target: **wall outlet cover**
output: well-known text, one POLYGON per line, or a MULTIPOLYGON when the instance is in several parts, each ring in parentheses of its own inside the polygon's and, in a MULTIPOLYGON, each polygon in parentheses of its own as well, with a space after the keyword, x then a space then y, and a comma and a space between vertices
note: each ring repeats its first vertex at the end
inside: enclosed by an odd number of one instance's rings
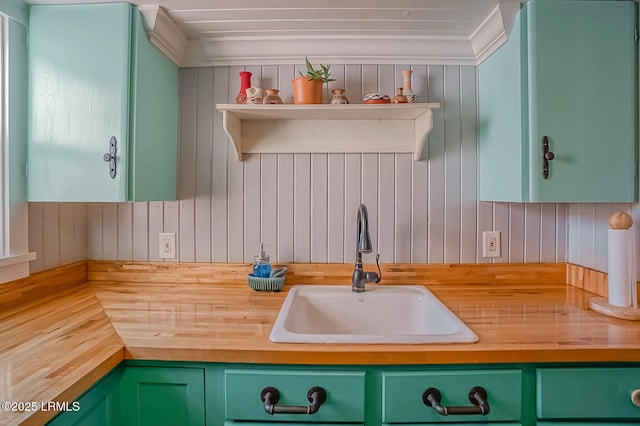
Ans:
POLYGON ((483 231, 483 257, 490 258, 501 257, 501 231, 483 231))
POLYGON ((159 233, 159 258, 164 259, 176 259, 176 233, 159 233))

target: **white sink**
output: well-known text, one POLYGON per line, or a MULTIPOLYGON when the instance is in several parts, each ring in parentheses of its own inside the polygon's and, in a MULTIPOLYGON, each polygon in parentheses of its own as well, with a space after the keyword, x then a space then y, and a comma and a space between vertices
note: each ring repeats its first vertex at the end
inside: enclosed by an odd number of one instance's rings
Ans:
POLYGON ((295 285, 290 289, 277 318, 269 339, 274 342, 307 343, 392 343, 396 344, 447 343, 475 343, 479 338, 467 326, 428 290, 422 286, 409 286, 399 285, 377 286, 370 285, 364 293, 353 293, 350 286, 340 285, 295 285))

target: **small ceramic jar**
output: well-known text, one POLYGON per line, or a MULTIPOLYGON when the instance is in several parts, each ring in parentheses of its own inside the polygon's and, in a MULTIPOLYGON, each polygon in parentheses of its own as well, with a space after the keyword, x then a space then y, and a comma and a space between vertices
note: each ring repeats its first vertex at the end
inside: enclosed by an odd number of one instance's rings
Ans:
POLYGON ((333 89, 332 92, 332 96, 330 102, 330 103, 335 105, 340 104, 349 104, 349 102, 346 96, 344 95, 345 89, 333 89))
POLYGON ((266 95, 263 99, 263 104, 283 104, 282 100, 279 96, 279 90, 277 89, 266 89, 266 95))
POLYGON ((397 89, 397 93, 395 97, 390 101, 393 103, 408 103, 408 100, 406 96, 404 96, 402 87, 401 87, 397 89))

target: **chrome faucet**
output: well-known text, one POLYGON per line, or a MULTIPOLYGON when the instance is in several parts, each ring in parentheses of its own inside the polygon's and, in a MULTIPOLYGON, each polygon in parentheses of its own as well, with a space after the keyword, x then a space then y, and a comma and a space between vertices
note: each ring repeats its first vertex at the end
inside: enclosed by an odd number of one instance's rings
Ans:
POLYGON ((374 272, 366 272, 363 270, 362 253, 371 253, 372 249, 370 236, 368 226, 368 217, 366 205, 361 204, 358 209, 357 215, 356 236, 356 257, 352 279, 352 291, 358 293, 365 292, 365 283, 379 283, 382 277, 379 262, 380 253, 376 257, 376 264, 378 268, 378 273, 374 272))

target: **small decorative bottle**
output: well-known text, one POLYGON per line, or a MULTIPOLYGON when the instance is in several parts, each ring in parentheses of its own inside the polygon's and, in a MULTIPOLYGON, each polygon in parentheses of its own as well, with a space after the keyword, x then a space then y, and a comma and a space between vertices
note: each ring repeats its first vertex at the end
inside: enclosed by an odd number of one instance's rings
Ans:
POLYGON ((247 96, 245 90, 251 87, 251 79, 252 73, 247 71, 241 71, 239 74, 241 79, 241 83, 239 92, 236 98, 236 104, 242 104, 246 103, 247 96))
POLYGON ((345 89, 340 88, 338 89, 333 89, 332 92, 332 96, 330 102, 330 103, 335 105, 340 104, 349 104, 349 102, 346 96, 345 94, 344 96, 345 89))
POLYGON ((269 278, 271 273, 271 267, 270 260, 269 256, 265 253, 264 248, 264 243, 261 242, 259 251, 258 255, 254 257, 253 273, 254 277, 269 278))
POLYGON ((266 91, 267 95, 263 98, 263 104, 283 104, 282 100, 279 96, 279 90, 277 89, 266 89, 266 91))
POLYGON ((406 97, 403 93, 403 89, 404 88, 400 87, 397 89, 397 93, 396 96, 390 101, 393 103, 407 103, 408 101, 406 97))
POLYGON ((412 91, 411 80, 412 70, 402 70, 403 79, 403 83, 404 95, 407 99, 408 103, 418 103, 418 95, 412 91))

